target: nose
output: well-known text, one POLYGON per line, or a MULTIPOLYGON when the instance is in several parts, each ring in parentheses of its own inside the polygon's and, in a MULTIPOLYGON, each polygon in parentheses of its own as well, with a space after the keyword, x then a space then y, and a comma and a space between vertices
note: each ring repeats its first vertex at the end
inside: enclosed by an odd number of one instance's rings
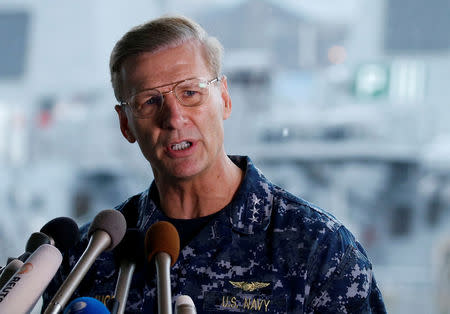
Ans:
POLYGON ((187 121, 185 114, 185 107, 180 104, 178 100, 175 96, 173 92, 169 92, 164 94, 164 102, 160 114, 160 120, 161 128, 168 129, 177 129, 183 126, 187 121))

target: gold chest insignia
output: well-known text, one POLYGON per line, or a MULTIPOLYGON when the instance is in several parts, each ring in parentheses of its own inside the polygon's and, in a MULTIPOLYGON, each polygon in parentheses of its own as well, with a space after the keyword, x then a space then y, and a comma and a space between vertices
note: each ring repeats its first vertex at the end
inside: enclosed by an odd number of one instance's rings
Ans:
POLYGON ((229 281, 233 286, 241 289, 245 291, 252 291, 266 287, 270 285, 270 283, 258 282, 247 282, 241 281, 239 282, 229 281))

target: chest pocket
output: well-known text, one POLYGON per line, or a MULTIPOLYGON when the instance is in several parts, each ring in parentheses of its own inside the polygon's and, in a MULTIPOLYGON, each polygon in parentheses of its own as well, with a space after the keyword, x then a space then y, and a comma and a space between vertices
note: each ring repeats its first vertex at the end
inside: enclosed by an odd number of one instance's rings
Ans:
POLYGON ((230 283, 236 287, 227 291, 209 291, 204 294, 204 300, 203 309, 205 312, 216 313, 237 312, 235 313, 286 313, 286 300, 284 296, 276 295, 273 294, 270 286, 274 284, 270 282, 260 282, 256 281, 242 282, 238 282, 230 281, 230 283))
POLYGON ((233 271, 234 275, 229 278, 219 280, 216 284, 216 288, 203 292, 204 299, 203 308, 204 312, 217 313, 235 312, 240 313, 286 313, 286 309, 287 303, 285 293, 282 293, 281 289, 275 289, 277 284, 279 285, 281 281, 277 274, 269 271, 258 271, 254 268, 250 275, 249 273, 241 275, 237 272, 233 271))

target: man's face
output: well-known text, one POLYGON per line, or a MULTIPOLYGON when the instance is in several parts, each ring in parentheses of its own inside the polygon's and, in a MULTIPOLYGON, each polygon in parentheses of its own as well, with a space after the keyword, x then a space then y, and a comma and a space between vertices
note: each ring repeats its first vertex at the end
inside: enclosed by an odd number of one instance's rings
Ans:
MULTIPOLYGON (((231 114, 231 102, 228 92, 225 78, 222 82, 214 83, 210 86, 209 98, 201 105, 194 107, 185 107, 180 104, 173 93, 165 94, 164 99, 164 104, 160 112, 150 118, 135 118, 128 105, 115 107, 119 116, 121 132, 130 143, 137 141, 144 156, 151 164, 155 177, 164 180, 171 180, 188 179, 202 174, 212 167, 219 166, 220 160, 224 156, 223 139, 223 121, 231 114)), ((171 90, 174 82, 190 78, 203 78, 210 81, 213 77, 204 61, 201 45, 194 41, 189 41, 181 45, 154 53, 146 53, 127 58, 122 66, 121 73, 124 97, 127 101, 131 95, 146 89, 171 84, 158 89, 163 92, 171 90)))

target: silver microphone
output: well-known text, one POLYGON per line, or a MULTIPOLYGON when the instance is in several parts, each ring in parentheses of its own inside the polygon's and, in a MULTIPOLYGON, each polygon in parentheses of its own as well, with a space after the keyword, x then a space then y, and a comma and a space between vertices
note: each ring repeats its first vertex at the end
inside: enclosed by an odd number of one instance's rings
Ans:
POLYGON ((98 214, 93 220, 88 232, 90 239, 87 247, 78 261, 56 293, 45 310, 44 314, 59 313, 64 307, 98 256, 104 251, 112 250, 122 239, 126 230, 126 221, 122 213, 116 210, 104 210, 98 214))

